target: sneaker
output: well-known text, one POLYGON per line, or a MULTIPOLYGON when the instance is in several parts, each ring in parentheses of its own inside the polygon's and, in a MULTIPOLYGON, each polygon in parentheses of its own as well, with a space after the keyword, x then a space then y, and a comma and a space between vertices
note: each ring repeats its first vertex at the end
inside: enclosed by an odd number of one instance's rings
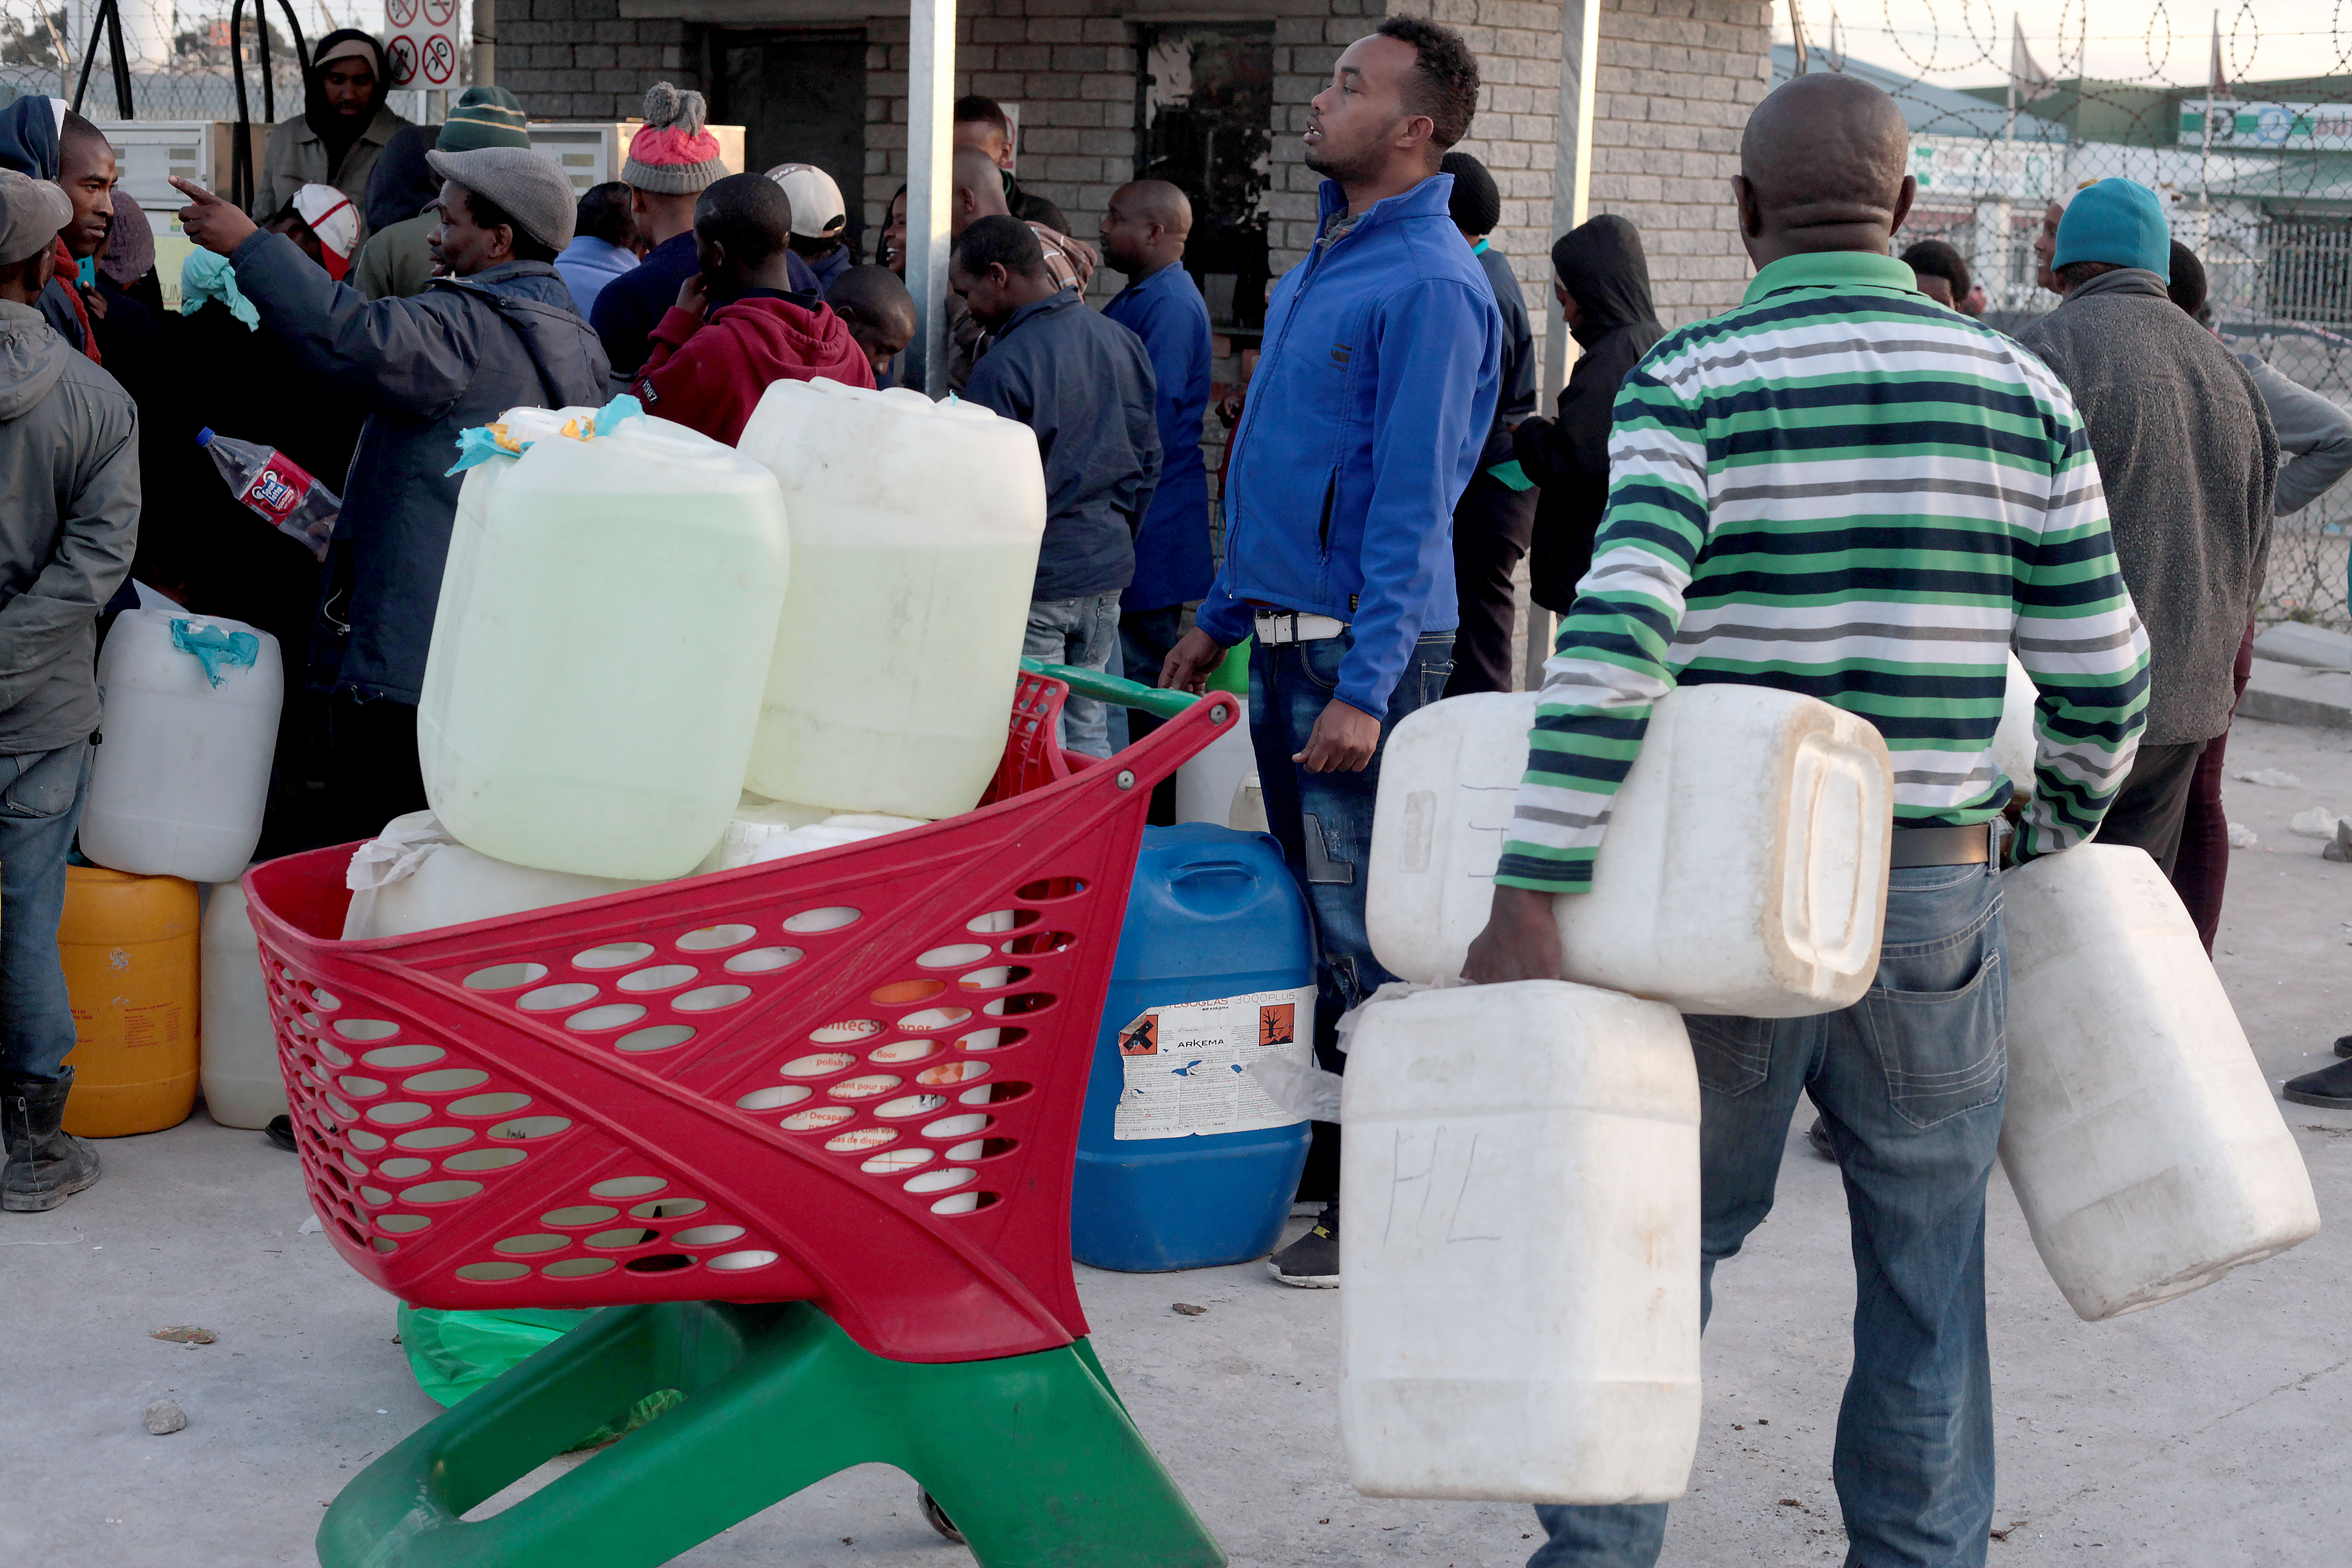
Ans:
POLYGON ((2347 1034, 2336 1037, 2333 1045, 2334 1054, 2340 1058, 2352 1058, 2352 1034, 2347 1034))
POLYGON ((1269 1271, 1277 1281, 1289 1286, 1307 1289, 1337 1289, 1339 1284, 1339 1206, 1336 1199, 1325 1205, 1315 1225, 1296 1241, 1266 1259, 1269 1271))
POLYGON ((1808 1144, 1818 1156, 1832 1163, 1838 1162, 1835 1150, 1826 1131, 1823 1119, 1818 1115, 1809 1128, 1806 1137, 1808 1144))

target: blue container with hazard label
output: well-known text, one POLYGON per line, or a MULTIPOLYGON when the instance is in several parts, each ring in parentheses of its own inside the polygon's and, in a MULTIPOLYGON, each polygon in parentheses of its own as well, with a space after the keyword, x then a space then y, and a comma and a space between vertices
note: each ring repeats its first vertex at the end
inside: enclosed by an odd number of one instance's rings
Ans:
POLYGON ((1274 1104, 1244 1068, 1270 1051, 1310 1059, 1315 1001, 1314 952, 1306 903, 1272 837, 1200 823, 1147 829, 1131 889, 1094 1060, 1076 1160, 1072 1215, 1073 1257, 1094 1267, 1136 1273, 1234 1264, 1266 1255, 1278 1240, 1308 1150, 1309 1124, 1274 1104))

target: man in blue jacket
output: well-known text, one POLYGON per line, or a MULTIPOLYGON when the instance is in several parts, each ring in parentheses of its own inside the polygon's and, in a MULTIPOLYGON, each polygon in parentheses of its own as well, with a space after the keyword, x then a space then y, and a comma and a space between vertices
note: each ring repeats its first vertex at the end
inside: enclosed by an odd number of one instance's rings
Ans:
MULTIPOLYGON (((1224 561, 1195 624, 1164 662, 1161 685, 1198 690, 1230 647, 1254 633, 1250 718, 1268 819, 1306 892, 1320 939, 1317 1047, 1327 1066, 1342 1066, 1330 1043, 1335 1018, 1392 977, 1371 955, 1365 930, 1365 879, 1381 748, 1397 720, 1444 693, 1457 617, 1450 516, 1476 467, 1496 405, 1503 329, 1488 280, 1454 223, 1440 155, 1465 134, 1476 105, 1477 63, 1456 32, 1402 15, 1348 47, 1313 103, 1305 139, 1308 166, 1322 174, 1319 234, 1309 258, 1281 279, 1268 308, 1265 343, 1227 471, 1224 561)), ((1337 1203, 1306 1236, 1269 1261, 1286 1284, 1328 1288, 1339 1283, 1337 1203)))
MULTIPOLYGON (((1137 333, 1150 356, 1156 383, 1156 414, 1163 458, 1159 484, 1135 543, 1136 573, 1121 597, 1120 638, 1125 670, 1133 678, 1152 680, 1181 633, 1184 607, 1205 595, 1214 574, 1209 538, 1207 479, 1201 441, 1211 387, 1212 336, 1209 316, 1199 289, 1181 263, 1192 221, 1190 202, 1180 188, 1163 180, 1142 180, 1120 187, 1112 196, 1099 228, 1104 263, 1129 278, 1127 287, 1103 308, 1102 315, 1137 333)), ((1128 714, 1130 740, 1140 740, 1158 724, 1139 711, 1128 714)), ((1173 780, 1162 785, 1172 822, 1173 780)))

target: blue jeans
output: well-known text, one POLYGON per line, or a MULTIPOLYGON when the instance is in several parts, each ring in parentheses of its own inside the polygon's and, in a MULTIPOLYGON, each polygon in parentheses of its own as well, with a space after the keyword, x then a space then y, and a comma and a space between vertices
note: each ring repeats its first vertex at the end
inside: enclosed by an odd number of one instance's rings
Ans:
MULTIPOLYGON (((1841 1408, 1832 1465, 1854 1568, 1976 1568, 1986 1561, 1994 1489, 1991 1398, 1984 1293, 1984 1197, 2001 1124, 2005 1082, 2005 969, 1999 875, 1984 866, 1906 868, 1892 872, 1885 939, 1874 986, 1856 1005, 1834 1014, 1783 1020, 1688 1016, 1702 1086, 1702 1319, 1711 1307, 1711 1273, 1769 1214, 1789 1125, 1802 1092, 1819 1107, 1843 1174, 1857 1279, 1853 1364, 1841 1408)), ((1550 1539, 1529 1558, 1529 1568, 1646 1568, 1660 1553, 1668 1508, 1659 1505, 1537 1508, 1550 1539)))
POLYGON ((0 1074, 53 1082, 62 1075, 64 1059, 76 1044, 75 1027, 57 943, 66 893, 67 857, 77 829, 89 775, 91 747, 86 739, 47 752, 0 756, 0 1074))
MULTIPOLYGON (((1032 601, 1023 652, 1027 657, 1097 671, 1111 670, 1118 645, 1120 594, 1115 592, 1057 601, 1032 601)), ((1106 703, 1073 694, 1066 700, 1062 711, 1062 748, 1101 759, 1111 755, 1106 703)))
POLYGON ((1306 896, 1318 942, 1317 1051, 1326 1066, 1339 1071, 1345 1060, 1330 1048, 1337 1017, 1395 976, 1380 965, 1369 947, 1365 917, 1369 853, 1381 753, 1398 721, 1442 695, 1452 670, 1452 631, 1427 634, 1419 640, 1391 694, 1378 751, 1361 772, 1309 773, 1291 759, 1306 748, 1318 717, 1335 697, 1340 665, 1352 645, 1351 634, 1318 641, 1275 646, 1253 642, 1250 672, 1250 722, 1268 823, 1306 896))

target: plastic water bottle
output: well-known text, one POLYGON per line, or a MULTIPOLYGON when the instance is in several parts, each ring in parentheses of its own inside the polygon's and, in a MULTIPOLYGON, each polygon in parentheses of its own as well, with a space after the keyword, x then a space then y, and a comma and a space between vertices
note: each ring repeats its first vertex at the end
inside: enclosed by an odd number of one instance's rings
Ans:
POLYGON ((210 455, 238 500, 285 533, 307 545, 323 563, 341 504, 339 497, 292 460, 271 447, 217 435, 208 427, 199 430, 196 440, 210 455))

